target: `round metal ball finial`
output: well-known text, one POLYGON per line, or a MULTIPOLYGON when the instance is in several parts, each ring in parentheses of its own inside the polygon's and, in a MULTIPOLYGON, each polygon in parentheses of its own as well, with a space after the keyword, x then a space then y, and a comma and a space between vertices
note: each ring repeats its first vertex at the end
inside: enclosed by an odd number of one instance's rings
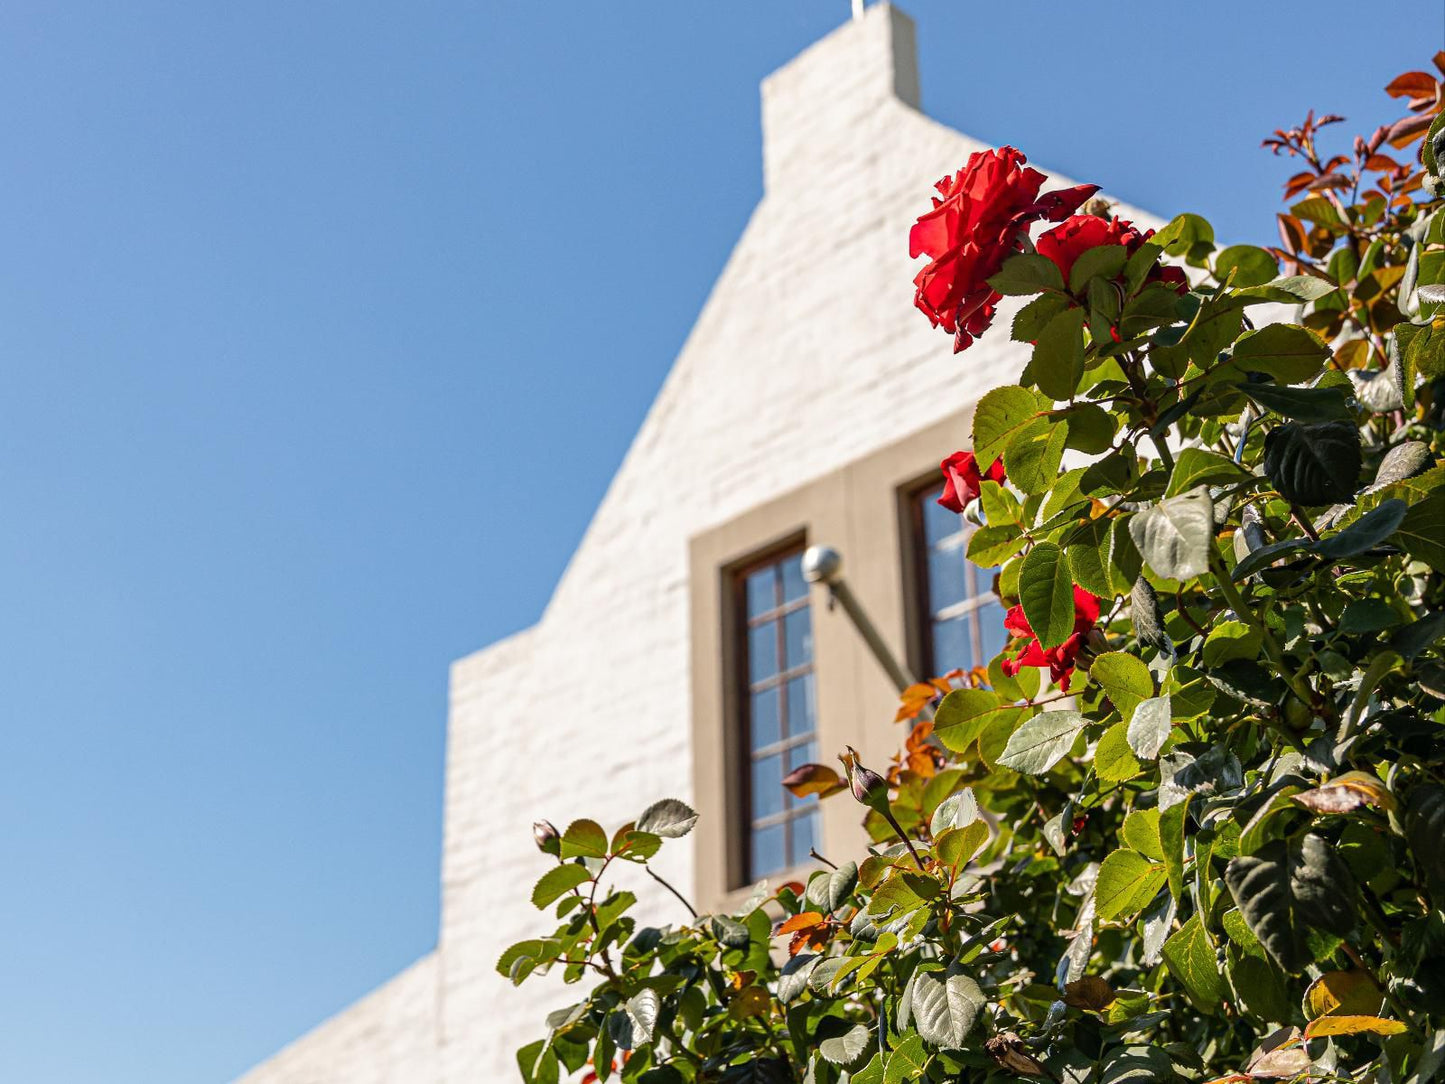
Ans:
POLYGON ((802 569, 804 577, 809 583, 831 584, 840 573, 842 565, 842 556, 835 548, 823 545, 813 545, 806 550, 802 559, 802 569))

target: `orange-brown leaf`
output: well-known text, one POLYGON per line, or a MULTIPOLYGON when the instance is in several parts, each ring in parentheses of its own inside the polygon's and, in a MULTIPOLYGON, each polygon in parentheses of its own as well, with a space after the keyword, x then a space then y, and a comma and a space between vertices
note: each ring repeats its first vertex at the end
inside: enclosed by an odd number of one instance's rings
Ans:
POLYGON ((1418 98, 1434 94, 1437 83, 1436 79, 1428 73, 1421 71, 1411 71, 1399 75, 1383 89, 1392 97, 1405 97, 1418 98))
POLYGON ((807 911, 791 917, 779 926, 778 935, 795 933, 821 924, 826 921, 825 916, 819 912, 813 911, 807 911))
POLYGON ((828 766, 819 764, 806 764, 789 773, 782 781, 782 785, 796 797, 801 798, 816 794, 820 797, 825 797, 845 790, 845 783, 838 773, 828 766))
POLYGON ((1089 1011, 1100 1012, 1109 1007, 1116 999, 1115 991, 1107 981, 1097 976, 1086 975, 1076 981, 1066 983, 1062 1000, 1068 1006, 1089 1011))

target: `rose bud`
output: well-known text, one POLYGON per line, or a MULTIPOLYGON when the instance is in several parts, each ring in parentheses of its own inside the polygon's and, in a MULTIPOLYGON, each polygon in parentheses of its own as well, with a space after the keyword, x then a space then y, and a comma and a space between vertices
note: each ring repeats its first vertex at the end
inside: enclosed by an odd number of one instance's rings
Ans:
POLYGON ((839 757, 845 767, 854 799, 868 807, 886 815, 888 811, 888 785, 882 777, 859 763, 858 753, 850 746, 846 746, 847 752, 839 757))
POLYGON ((998 1065, 1019 1075, 1034 1077, 1047 1076, 1053 1079, 1057 1079, 1045 1066, 1030 1054, 1019 1036, 1011 1031, 1004 1031, 985 1041, 985 1050, 998 1065))
POLYGON ((556 856, 560 854, 560 834, 554 825, 548 821, 542 820, 533 823, 533 833, 537 847, 544 853, 556 856))
POLYGON ((1110 212, 1112 205, 1108 200, 1096 196, 1089 199, 1080 210, 1081 214, 1088 215, 1108 220, 1112 217, 1110 212))

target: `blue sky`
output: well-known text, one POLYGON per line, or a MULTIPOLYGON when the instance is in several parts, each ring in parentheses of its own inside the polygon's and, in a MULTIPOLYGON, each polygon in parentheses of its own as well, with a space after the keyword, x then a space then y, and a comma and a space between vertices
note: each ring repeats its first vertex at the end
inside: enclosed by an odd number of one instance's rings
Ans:
MULTIPOLYGON (((11 1, 0 7, 0 960, 0 1079, 115 1084, 226 1081, 426 952, 436 940, 447 663, 535 620, 760 191, 757 81, 847 17, 848 0, 734 0, 730 3, 260 3, 11 1)), ((1313 107, 1345 113, 1364 132, 1392 113, 1379 86, 1441 45, 1439 2, 1393 2, 1357 35, 1358 4, 1095 4, 1075 22, 1050 0, 992 5, 916 0, 925 107, 939 119, 1162 213, 1204 212, 1230 240, 1270 241, 1283 163, 1257 148, 1262 135, 1313 107)))

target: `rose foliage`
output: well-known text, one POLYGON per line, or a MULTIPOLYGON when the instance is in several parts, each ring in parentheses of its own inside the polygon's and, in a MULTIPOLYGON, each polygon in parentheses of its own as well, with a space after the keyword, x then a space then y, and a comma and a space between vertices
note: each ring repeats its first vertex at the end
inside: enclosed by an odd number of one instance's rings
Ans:
POLYGON ((1208 221, 1186 213, 1155 233, 1078 209, 1092 186, 1052 197, 1011 148, 972 157, 914 229, 920 307, 962 344, 987 331, 1002 297, 1017 299, 1010 334, 1030 355, 1018 383, 988 391, 974 412, 969 453, 948 458, 949 498, 975 521, 967 557, 996 574, 1012 640, 987 669, 933 680, 903 695, 904 751, 876 775, 844 756, 848 780, 813 764, 788 780, 796 794, 863 803, 873 845, 861 862, 825 863, 805 880, 762 886, 729 913, 696 915, 679 895, 676 926, 639 925, 616 874, 692 828, 693 811, 668 799, 610 833, 588 819, 537 837, 554 861, 531 897, 560 924, 507 950, 497 967, 515 983, 549 970, 584 988, 518 1056, 522 1080, 546 1084, 574 1074, 646 1084, 777 1082, 869 1084, 1038 1077, 1069 1084, 1306 1078, 1416 1084, 1445 1079, 1445 492, 1441 426, 1445 392, 1444 53, 1431 71, 1406 73, 1386 88, 1409 113, 1341 155, 1319 149, 1328 116, 1277 133, 1266 145, 1297 162, 1276 248, 1217 244, 1208 221))

